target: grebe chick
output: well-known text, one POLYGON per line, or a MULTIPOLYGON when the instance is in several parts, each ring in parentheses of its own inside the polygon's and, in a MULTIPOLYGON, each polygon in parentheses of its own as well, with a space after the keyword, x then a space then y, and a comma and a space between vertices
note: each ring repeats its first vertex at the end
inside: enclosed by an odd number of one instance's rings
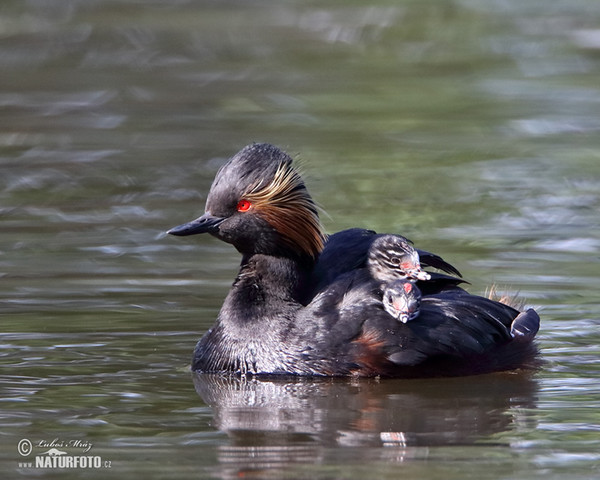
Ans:
POLYGON ((420 312, 421 300, 422 296, 418 287, 408 280, 398 280, 389 283, 384 287, 382 300, 385 311, 394 318, 403 323, 416 319, 420 312))
MULTIPOLYGON (((379 275, 374 269, 382 269, 381 281, 391 281, 397 278, 404 278, 403 271, 395 266, 390 261, 380 261, 376 257, 376 252, 383 250, 376 245, 383 246, 391 242, 392 246, 405 240, 410 248, 410 241, 398 235, 378 234, 371 230, 352 228, 335 233, 328 237, 323 250, 319 256, 311 277, 311 296, 316 295, 343 274, 361 268, 369 268, 369 251, 374 257, 372 261, 371 276, 376 279, 379 275), (370 250, 374 243, 376 248, 370 250), (383 236, 387 240, 379 240, 383 236)), ((463 291, 458 285, 469 282, 462 279, 459 270, 438 255, 419 249, 415 249, 420 265, 434 268, 445 271, 448 275, 437 272, 421 272, 420 277, 430 276, 426 281, 419 280, 419 287, 424 295, 434 294, 445 290, 452 289, 456 291, 463 291)), ((381 253, 385 260, 385 252, 381 253)), ((397 244, 395 249, 400 248, 397 244)))
POLYGON ((425 281, 432 279, 430 274, 422 270, 418 253, 407 238, 399 235, 383 235, 376 238, 369 248, 367 264, 369 271, 373 278, 383 283, 389 283, 396 280, 425 281))

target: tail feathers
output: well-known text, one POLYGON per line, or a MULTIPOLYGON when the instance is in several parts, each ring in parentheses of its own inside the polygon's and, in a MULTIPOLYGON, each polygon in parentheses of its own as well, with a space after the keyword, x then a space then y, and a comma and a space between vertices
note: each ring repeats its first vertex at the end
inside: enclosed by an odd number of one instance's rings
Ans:
POLYGON ((540 318, 536 311, 530 308, 526 311, 519 314, 513 321, 511 325, 511 335, 515 340, 528 342, 533 340, 539 329, 540 322, 540 318))

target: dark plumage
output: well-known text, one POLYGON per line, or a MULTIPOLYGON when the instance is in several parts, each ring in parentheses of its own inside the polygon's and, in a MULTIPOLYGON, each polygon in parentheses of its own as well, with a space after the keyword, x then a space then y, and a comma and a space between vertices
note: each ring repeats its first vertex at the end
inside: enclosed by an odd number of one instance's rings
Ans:
MULTIPOLYGON (((449 275, 432 273, 430 280, 417 282, 423 294, 418 321, 402 323, 391 317, 383 308, 381 283, 372 277, 366 265, 370 245, 380 236, 370 231, 358 229, 347 230, 328 237, 323 233, 315 206, 300 176, 285 153, 270 144, 253 144, 240 151, 219 170, 207 198, 206 213, 196 220, 172 229, 169 233, 180 236, 201 233, 209 233, 235 246, 242 255, 240 270, 226 298, 214 326, 198 341, 191 365, 195 371, 246 374, 350 375, 412 377, 471 374, 529 366, 535 362, 537 351, 532 341, 540 319, 532 309, 522 313, 507 305, 468 293, 458 286, 463 281, 449 275)), ((418 250, 421 264, 440 269, 458 276, 458 270, 436 255, 418 250)))
MULTIPOLYGON (((371 230, 354 228, 338 232, 328 237, 326 244, 314 268, 313 276, 315 283, 311 293, 316 294, 340 275, 367 266, 368 256, 373 244, 378 242, 382 237, 396 237, 405 238, 396 235, 378 234, 371 230)), ((430 278, 427 282, 419 282, 419 287, 423 294, 429 294, 450 288, 454 288, 463 283, 469 283, 461 278, 434 272, 429 272, 430 278)), ((435 268, 456 276, 461 277, 460 271, 437 255, 420 249, 415 249, 418 255, 421 266, 427 266, 435 268)))

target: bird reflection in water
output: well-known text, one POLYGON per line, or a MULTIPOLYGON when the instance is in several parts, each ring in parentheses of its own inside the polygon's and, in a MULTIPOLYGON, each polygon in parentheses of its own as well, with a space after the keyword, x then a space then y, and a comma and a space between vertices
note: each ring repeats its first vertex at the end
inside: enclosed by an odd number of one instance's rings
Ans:
MULTIPOLYGON (((522 410, 534 408, 538 384, 529 372, 512 372, 468 377, 407 380, 380 380, 376 378, 329 378, 224 376, 215 374, 193 374, 196 392, 213 410, 213 426, 229 436, 230 445, 219 447, 218 453, 221 466, 229 468, 276 468, 291 463, 325 463, 328 455, 343 455, 338 447, 360 447, 360 454, 371 460, 404 461, 413 458, 427 458, 429 447, 489 443, 491 436, 517 429, 533 420, 522 410)), ((351 448, 351 462, 357 462, 356 449, 351 448)))

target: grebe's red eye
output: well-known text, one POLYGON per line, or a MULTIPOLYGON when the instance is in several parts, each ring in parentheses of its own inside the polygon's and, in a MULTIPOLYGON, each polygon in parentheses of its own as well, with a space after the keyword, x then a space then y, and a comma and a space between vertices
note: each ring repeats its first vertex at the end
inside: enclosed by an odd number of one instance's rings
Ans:
POLYGON ((252 206, 251 202, 250 202, 246 200, 240 200, 237 205, 237 209, 239 212, 243 212, 248 211, 251 207, 252 206))

